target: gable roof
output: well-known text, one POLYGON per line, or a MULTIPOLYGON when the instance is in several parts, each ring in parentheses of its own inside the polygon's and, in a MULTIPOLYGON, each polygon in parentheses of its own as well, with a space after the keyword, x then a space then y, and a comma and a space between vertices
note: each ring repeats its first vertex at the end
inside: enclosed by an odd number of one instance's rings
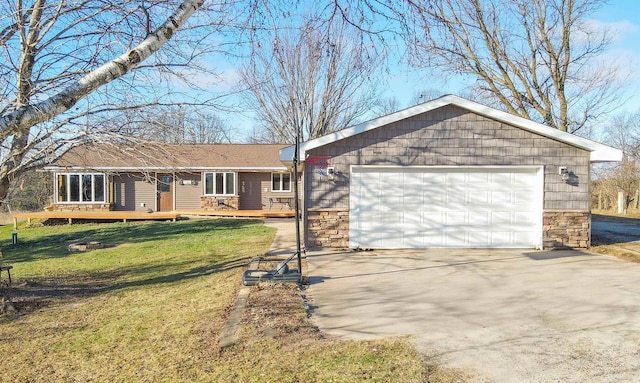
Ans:
POLYGON ((278 157, 279 150, 285 145, 259 144, 175 144, 147 143, 135 145, 104 144, 88 144, 73 148, 53 163, 44 170, 68 170, 89 169, 107 171, 190 170, 204 170, 208 169, 227 170, 264 171, 281 171, 286 169, 278 157))
MULTIPOLYGON (((589 151, 591 162, 602 162, 621 161, 623 152, 615 148, 584 138, 511 114, 453 95, 446 95, 437 99, 421 104, 387 115, 358 124, 344 129, 300 144, 300 153, 301 163, 306 157, 306 151, 322 146, 408 118, 446 106, 453 105, 500 122, 504 123, 589 151)), ((288 166, 291 166, 294 156, 295 146, 289 146, 280 150, 280 160, 288 166)))

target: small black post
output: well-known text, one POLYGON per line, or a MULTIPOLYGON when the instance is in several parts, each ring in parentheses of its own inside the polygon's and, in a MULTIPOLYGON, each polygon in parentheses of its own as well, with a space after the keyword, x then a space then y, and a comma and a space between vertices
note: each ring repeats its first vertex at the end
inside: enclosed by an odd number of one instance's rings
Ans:
POLYGON ((14 246, 18 244, 18 233, 14 231, 13 233, 12 231, 12 245, 14 245, 14 246))

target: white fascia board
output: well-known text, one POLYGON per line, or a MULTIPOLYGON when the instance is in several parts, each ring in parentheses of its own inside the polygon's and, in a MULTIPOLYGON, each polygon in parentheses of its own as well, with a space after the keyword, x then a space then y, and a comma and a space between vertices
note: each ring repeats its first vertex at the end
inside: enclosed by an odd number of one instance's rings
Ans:
MULTIPOLYGON (((279 151, 279 155, 280 161, 282 161, 287 167, 291 167, 295 153, 295 145, 291 145, 293 146, 286 147, 282 149, 279 151)), ((304 159, 304 156, 301 157, 304 159)))
MULTIPOLYGON (((520 117, 453 95, 447 95, 437 99, 384 116, 302 143, 300 147, 300 157, 302 162, 306 157, 306 151, 392 123, 448 105, 454 105, 473 112, 523 129, 535 133, 587 150, 591 152, 590 162, 597 162, 620 161, 622 157, 622 152, 614 148, 520 117)), ((280 158, 285 164, 293 160, 295 145, 281 149, 280 158)))

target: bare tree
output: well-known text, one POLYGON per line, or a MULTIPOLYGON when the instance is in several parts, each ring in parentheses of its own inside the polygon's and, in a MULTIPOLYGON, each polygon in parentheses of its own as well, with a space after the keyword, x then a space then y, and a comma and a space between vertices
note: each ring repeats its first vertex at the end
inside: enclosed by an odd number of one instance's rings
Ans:
POLYGON ((409 102, 410 106, 418 105, 419 104, 424 103, 442 96, 441 91, 433 88, 424 89, 419 91, 415 91, 412 97, 409 102))
MULTIPOLYGON (((186 85, 187 92, 201 83, 191 74, 198 68, 198 58, 215 51, 222 45, 253 41, 280 21, 298 19, 292 12, 291 2, 280 0, 202 0, 183 0, 137 1, 130 0, 98 1, 29 0, 3 3, 0 7, 0 148, 0 201, 5 201, 11 184, 23 172, 53 160, 70 147, 86 140, 92 141, 115 137, 116 141, 131 139, 133 126, 112 124, 125 113, 155 105, 169 105, 177 102, 170 97, 175 87, 186 85)), ((393 4, 377 0, 339 1, 331 0, 309 4, 319 10, 317 22, 326 26, 340 20, 361 33, 358 48, 365 40, 364 35, 383 43, 393 24, 404 19, 409 2, 393 4)), ((212 105, 216 100, 193 100, 194 104, 212 105)), ((335 49, 330 44, 322 47, 335 49)))
POLYGON ((617 148, 623 151, 624 156, 626 159, 640 163, 640 111, 635 113, 622 113, 613 117, 611 122, 608 127, 604 132, 604 141, 617 148))
POLYGON ((619 163, 594 168, 594 174, 596 178, 593 189, 594 205, 604 209, 616 206, 617 194, 622 191, 624 196, 624 209, 632 207, 639 208, 640 194, 640 111, 633 114, 625 113, 614 116, 604 133, 603 140, 613 146, 623 150, 623 160, 619 163))
POLYGON ((611 63, 604 63, 601 58, 610 41, 606 31, 596 29, 589 21, 589 17, 603 2, 599 0, 417 0, 413 4, 416 27, 408 43, 413 49, 415 66, 442 70, 475 78, 478 90, 508 112, 541 122, 564 131, 576 132, 604 113, 611 112, 619 101, 620 71, 611 63))
POLYGON ((385 98, 381 98, 376 101, 372 108, 372 112, 377 116, 382 116, 390 114, 400 110, 401 108, 399 100, 395 97, 389 97, 385 98))
POLYGON ((157 106, 133 113, 121 124, 129 128, 128 136, 136 136, 146 141, 179 144, 202 144, 229 143, 233 141, 233 130, 219 117, 209 109, 200 107, 195 109, 179 105, 177 106, 157 106))
POLYGON ((178 80, 188 83, 191 70, 198 69, 197 56, 206 54, 214 48, 202 42, 223 23, 216 20, 222 15, 223 6, 213 1, 208 5, 210 12, 204 17, 190 17, 203 6, 203 0, 169 0, 154 2, 121 1, 103 2, 83 0, 73 2, 33 0, 29 2, 4 2, 0 7, 0 118, 0 200, 5 200, 11 184, 21 173, 55 158, 74 144, 89 138, 96 140, 109 134, 120 135, 123 128, 105 122, 123 111, 159 104, 178 80))
POLYGON ((376 99, 374 88, 369 77, 383 58, 374 56, 376 52, 349 33, 343 20, 335 21, 327 25, 313 20, 307 21, 299 28, 275 28, 270 36, 261 40, 260 45, 255 47, 249 64, 244 67, 241 74, 241 81, 249 90, 246 94, 247 102, 258 110, 257 115, 267 133, 261 135, 264 139, 275 142, 289 143, 293 141, 296 127, 300 128, 304 139, 314 138, 348 126, 369 111, 376 99))

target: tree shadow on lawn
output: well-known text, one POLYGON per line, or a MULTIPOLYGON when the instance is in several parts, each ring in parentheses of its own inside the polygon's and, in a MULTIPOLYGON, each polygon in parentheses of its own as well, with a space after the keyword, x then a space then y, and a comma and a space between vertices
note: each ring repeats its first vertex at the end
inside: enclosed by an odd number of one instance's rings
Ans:
POLYGON ((224 231, 240 229, 255 225, 259 221, 253 220, 229 219, 221 219, 217 220, 188 220, 176 222, 139 222, 110 224, 106 223, 92 225, 91 229, 74 231, 41 236, 36 239, 21 238, 17 246, 13 246, 10 239, 0 241, 0 246, 3 250, 5 261, 13 263, 25 262, 44 259, 65 257, 69 255, 68 244, 79 241, 97 241, 111 246, 126 243, 139 243, 156 240, 160 238, 165 239, 175 238, 186 235, 209 233, 214 234, 220 231, 224 231))
MULTIPOLYGON (((180 282, 231 270, 245 268, 251 259, 259 254, 240 254, 234 257, 215 255, 213 253, 195 261, 175 256, 160 262, 150 261, 146 263, 119 267, 115 264, 103 271, 81 271, 63 275, 22 280, 12 286, 0 285, 0 296, 11 301, 19 314, 23 315, 56 302, 82 298, 124 289, 180 282), (211 264, 206 264, 208 258, 211 264)), ((174 223, 106 224, 69 232, 55 233, 21 241, 18 246, 12 246, 5 241, 0 241, 0 245, 4 245, 5 261, 14 265, 35 260, 63 258, 71 254, 67 247, 70 242, 83 239, 108 243, 140 243, 160 239, 171 240, 186 236, 197 239, 199 235, 219 235, 223 236, 231 230, 248 228, 261 222, 254 220, 235 220, 197 220, 174 223)))
POLYGON ((132 266, 104 272, 56 277, 34 280, 28 280, 13 286, 0 288, 0 296, 11 301, 19 316, 23 316, 41 308, 47 307, 54 302, 84 298, 106 293, 132 288, 182 282, 231 270, 245 268, 253 256, 247 256, 229 260, 225 260, 205 266, 194 267, 187 270, 181 267, 190 261, 169 264, 140 267, 132 266), (143 275, 149 273, 157 274, 156 276, 137 279, 135 275, 143 275), (172 272, 177 269, 182 271, 172 272))

